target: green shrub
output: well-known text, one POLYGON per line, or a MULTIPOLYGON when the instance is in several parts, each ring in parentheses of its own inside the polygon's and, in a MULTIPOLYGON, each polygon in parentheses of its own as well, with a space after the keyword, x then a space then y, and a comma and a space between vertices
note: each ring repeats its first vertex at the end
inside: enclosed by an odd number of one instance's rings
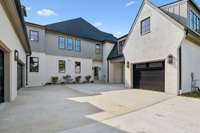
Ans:
POLYGON ((89 75, 87 76, 85 76, 86 82, 89 83, 91 78, 91 76, 89 75))
POLYGON ((53 76, 51 77, 52 83, 56 84, 57 83, 59 78, 57 76, 53 76))
POLYGON ((80 83, 81 77, 82 76, 77 76, 76 78, 75 76, 75 81, 76 83, 80 83))

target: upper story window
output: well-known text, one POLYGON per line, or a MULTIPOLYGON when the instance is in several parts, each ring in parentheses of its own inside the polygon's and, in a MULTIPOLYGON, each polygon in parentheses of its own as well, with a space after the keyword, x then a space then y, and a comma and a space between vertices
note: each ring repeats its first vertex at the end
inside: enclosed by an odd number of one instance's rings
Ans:
POLYGON ((141 21, 141 35, 146 35, 144 34, 150 33, 151 27, 150 21, 150 17, 148 18, 147 18, 141 21))
POLYGON ((96 46, 95 50, 96 54, 100 54, 101 50, 100 44, 96 44, 96 46))
POLYGON ((81 50, 81 40, 77 39, 75 41, 75 51, 80 52, 81 50))
POLYGON ((121 54, 122 54, 123 49, 125 42, 125 40, 123 40, 119 42, 118 47, 118 53, 121 54))
POLYGON ((60 60, 59 59, 58 64, 59 73, 65 73, 65 61, 64 60, 60 60))
POLYGON ((75 62, 75 73, 80 74, 81 72, 81 63, 79 62, 75 62))
POLYGON ((39 58, 37 57, 30 57, 30 72, 39 72, 39 58))
POLYGON ((74 40, 71 38, 67 38, 67 49, 69 50, 73 50, 73 46, 74 40))
POLYGON ((195 14, 192 10, 190 10, 189 15, 189 24, 191 29, 196 32, 200 33, 200 17, 195 14))
POLYGON ((65 47, 65 38, 63 37, 58 37, 58 46, 60 49, 64 49, 65 47))
POLYGON ((39 41, 39 32, 37 31, 30 30, 30 40, 33 41, 39 41))

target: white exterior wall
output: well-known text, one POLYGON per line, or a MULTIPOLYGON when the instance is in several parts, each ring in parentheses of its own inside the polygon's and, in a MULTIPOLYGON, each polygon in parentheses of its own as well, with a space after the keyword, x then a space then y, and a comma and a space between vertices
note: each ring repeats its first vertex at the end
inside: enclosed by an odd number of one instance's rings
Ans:
POLYGON ((124 67, 123 63, 119 62, 113 62, 109 61, 109 83, 123 83, 124 81, 124 73, 123 70, 124 72, 124 67))
POLYGON ((180 45, 184 37, 184 30, 180 28, 172 21, 157 9, 147 2, 148 3, 145 3, 137 19, 135 25, 132 29, 132 30, 129 34, 129 36, 123 52, 125 57, 126 62, 130 62, 130 68, 125 67, 125 83, 126 87, 132 88, 133 86, 133 72, 132 64, 149 62, 165 60, 165 92, 175 94, 177 94, 178 90, 178 67, 178 48, 180 45), (143 36, 140 33, 140 24, 143 19, 148 18, 146 17, 150 17, 151 25, 151 31, 150 33, 143 36), (173 54, 175 60, 173 65, 168 64, 166 60, 169 54, 173 54))
POLYGON ((0 5, 0 14, 1 12, 0 19, 0 23, 1 27, 0 34, 0 49, 5 52, 5 62, 7 62, 5 68, 5 72, 9 71, 10 73, 5 73, 9 78, 10 79, 5 79, 5 84, 4 89, 5 87, 5 92, 9 92, 10 93, 5 95, 8 97, 10 97, 5 101, 13 101, 17 95, 17 63, 18 62, 14 61, 14 50, 18 50, 19 52, 19 59, 24 63, 26 63, 26 54, 19 39, 14 30, 1 4, 0 5), (9 74, 9 76, 7 75, 9 74))
MULTIPOLYGON (((194 75, 194 80, 200 80, 200 45, 194 44, 193 42, 186 40, 184 40, 182 44, 182 91, 183 93, 191 91, 191 74, 193 71, 194 75)), ((200 88, 200 81, 197 81, 197 84, 200 88)))
POLYGON ((106 83, 108 80, 108 63, 107 59, 110 53, 114 46, 114 44, 112 43, 107 42, 103 44, 103 66, 102 70, 103 74, 103 79, 106 83))
POLYGON ((46 55, 45 53, 33 52, 32 53, 31 57, 38 57, 39 59, 39 72, 30 72, 30 59, 29 57, 28 64, 29 62, 28 69, 28 86, 40 86, 45 85, 46 81, 47 83, 46 78, 46 72, 49 68, 49 66, 47 64, 46 55))
POLYGON ((32 57, 39 57, 39 72, 29 72, 29 86, 39 86, 44 85, 48 82, 51 82, 51 77, 54 76, 58 76, 60 81, 63 81, 63 76, 70 75, 71 75, 74 80, 76 76, 82 76, 81 81, 85 81, 85 76, 89 76, 88 75, 92 76, 92 79, 90 80, 93 80, 93 73, 92 68, 93 64, 92 59, 75 58, 73 57, 59 56, 47 55, 43 53, 38 53, 34 52, 32 55, 32 57), (60 60, 65 60, 66 70, 65 68, 65 73, 59 73, 58 66, 58 61, 60 60), (81 72, 80 74, 76 74, 75 71, 75 63, 76 61, 81 62, 81 72))

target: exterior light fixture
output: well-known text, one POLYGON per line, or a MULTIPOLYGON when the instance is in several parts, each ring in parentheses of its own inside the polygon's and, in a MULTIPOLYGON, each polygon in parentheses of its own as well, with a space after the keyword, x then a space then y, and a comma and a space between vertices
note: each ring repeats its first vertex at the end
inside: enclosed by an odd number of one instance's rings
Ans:
POLYGON ((128 61, 126 64, 127 69, 128 68, 130 67, 130 63, 128 61))
POLYGON ((15 50, 14 53, 14 60, 17 61, 18 61, 19 57, 19 53, 18 50, 15 50))
POLYGON ((169 64, 173 64, 174 63, 174 59, 173 55, 170 54, 168 57, 168 62, 169 64))

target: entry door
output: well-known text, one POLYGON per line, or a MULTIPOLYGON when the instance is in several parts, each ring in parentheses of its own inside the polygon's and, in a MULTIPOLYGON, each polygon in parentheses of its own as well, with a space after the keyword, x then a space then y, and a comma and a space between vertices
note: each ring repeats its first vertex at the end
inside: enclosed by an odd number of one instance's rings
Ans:
POLYGON ((4 55, 3 51, 0 50, 0 103, 4 102, 4 55))
POLYGON ((158 62, 154 63, 150 63, 140 64, 134 65, 134 79, 133 84, 134 82, 134 88, 137 88, 151 90, 164 92, 164 86, 165 82, 164 77, 165 77, 164 62, 158 62))
POLYGON ((95 80, 99 80, 99 71, 98 67, 94 67, 94 78, 95 80))
POLYGON ((19 63, 18 62, 17 69, 17 88, 18 90, 22 88, 23 86, 23 65, 19 63))

